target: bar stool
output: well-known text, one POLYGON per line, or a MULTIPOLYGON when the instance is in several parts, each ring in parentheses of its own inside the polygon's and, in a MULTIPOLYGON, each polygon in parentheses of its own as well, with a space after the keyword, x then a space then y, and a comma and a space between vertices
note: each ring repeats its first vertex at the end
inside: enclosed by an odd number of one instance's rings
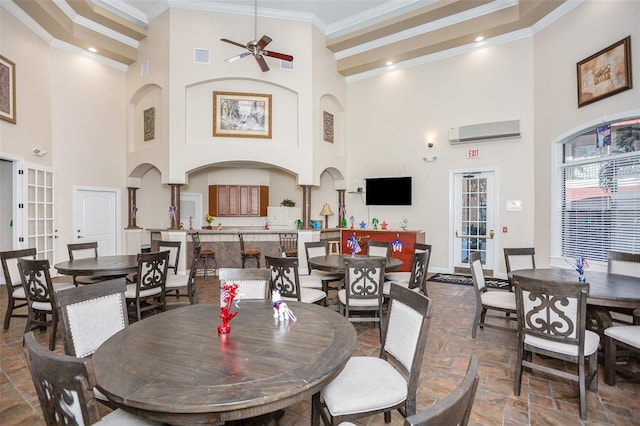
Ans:
MULTIPOLYGON (((209 269, 209 260, 213 261, 213 265, 215 265, 214 269, 213 267, 214 272, 217 268, 217 261, 215 255, 215 250, 211 249, 203 249, 201 245, 198 232, 194 232, 191 234, 193 240, 194 248, 200 248, 200 253, 198 257, 198 261, 202 260, 204 267, 204 279, 207 280, 207 273, 209 269)), ((194 253, 196 252, 194 249, 194 253)))
POLYGON ((331 255, 336 254, 340 254, 340 241, 338 240, 332 240, 328 241, 328 254, 331 255))
POLYGON ((243 234, 239 233, 239 237, 241 253, 242 268, 245 268, 245 260, 255 260, 257 265, 256 267, 260 269, 260 258, 261 252, 256 249, 245 249, 243 234))

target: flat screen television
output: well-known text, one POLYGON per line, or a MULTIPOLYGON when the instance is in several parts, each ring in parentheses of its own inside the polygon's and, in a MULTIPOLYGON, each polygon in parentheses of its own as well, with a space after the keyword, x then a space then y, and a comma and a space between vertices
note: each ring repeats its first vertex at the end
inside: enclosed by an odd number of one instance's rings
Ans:
POLYGON ((412 204, 412 177, 387 177, 383 178, 365 178, 365 195, 366 205, 392 205, 403 206, 412 204))

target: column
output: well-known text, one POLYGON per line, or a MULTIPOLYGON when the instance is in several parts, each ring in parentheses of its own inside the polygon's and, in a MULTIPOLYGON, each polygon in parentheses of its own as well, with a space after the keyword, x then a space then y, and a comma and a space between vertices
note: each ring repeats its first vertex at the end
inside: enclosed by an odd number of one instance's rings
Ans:
POLYGON ((171 226, 167 229, 180 229, 179 223, 180 219, 180 188, 183 184, 169 184, 171 191, 171 203, 170 205, 174 212, 174 214, 170 216, 171 222, 171 226))
POLYGON ((311 190, 312 186, 310 185, 302 185, 303 193, 302 219, 303 222, 302 227, 304 229, 311 229, 310 216, 311 194, 311 190))
POLYGON ((138 229, 136 222, 137 211, 136 200, 136 192, 138 188, 132 187, 127 187, 128 191, 128 225, 126 229, 138 229))
POLYGON ((338 194, 338 228, 342 228, 342 222, 345 217, 346 208, 345 199, 345 190, 343 189, 339 189, 341 190, 337 190, 338 194))

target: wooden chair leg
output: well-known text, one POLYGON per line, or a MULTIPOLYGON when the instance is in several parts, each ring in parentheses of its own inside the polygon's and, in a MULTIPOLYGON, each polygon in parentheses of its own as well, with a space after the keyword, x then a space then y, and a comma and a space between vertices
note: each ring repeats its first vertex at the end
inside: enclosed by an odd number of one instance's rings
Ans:
POLYGON ((610 386, 615 386, 616 382, 615 372, 616 356, 616 345, 611 337, 606 336, 604 337, 605 349, 605 383, 610 386))

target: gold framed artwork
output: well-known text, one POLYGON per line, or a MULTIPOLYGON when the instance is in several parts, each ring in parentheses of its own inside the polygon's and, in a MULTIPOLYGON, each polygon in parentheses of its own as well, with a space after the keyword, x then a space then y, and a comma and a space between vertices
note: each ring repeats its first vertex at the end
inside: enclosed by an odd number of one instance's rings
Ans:
POLYGON ((332 143, 334 142, 334 115, 326 111, 323 111, 323 140, 332 143))
POLYGON ((16 96, 15 73, 15 64, 0 54, 0 119, 7 121, 16 124, 16 96))
POLYGON ((257 138, 265 138, 272 139, 272 95, 268 94, 224 92, 213 91, 213 136, 224 137, 257 138))
POLYGON ((143 111, 144 133, 144 141, 154 140, 155 136, 155 108, 153 107, 143 111))
POLYGON ((610 96, 632 88, 631 53, 631 37, 629 36, 577 63, 578 107, 584 106, 610 96))

